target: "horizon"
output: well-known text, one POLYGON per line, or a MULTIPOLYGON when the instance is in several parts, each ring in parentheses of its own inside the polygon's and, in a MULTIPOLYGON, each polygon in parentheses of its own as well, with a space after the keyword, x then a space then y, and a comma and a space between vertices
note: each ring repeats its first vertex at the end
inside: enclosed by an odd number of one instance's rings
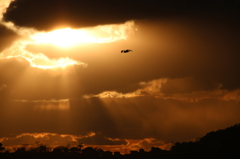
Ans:
POLYGON ((217 155, 226 155, 228 156, 233 153, 237 153, 238 150, 235 144, 238 144, 239 138, 238 132, 239 132, 240 123, 233 125, 224 129, 220 129, 216 131, 212 131, 199 138, 194 141, 172 143, 167 149, 160 147, 155 146, 136 149, 130 149, 126 146, 121 148, 108 145, 85 145, 82 143, 78 145, 71 145, 69 144, 65 146, 61 145, 44 145, 38 141, 34 144, 30 145, 28 144, 9 146, 4 147, 0 142, 0 153, 4 154, 14 153, 19 155, 23 155, 27 153, 34 154, 34 155, 41 154, 49 155, 50 153, 59 154, 67 153, 71 153, 77 157, 77 155, 82 154, 89 155, 94 154, 99 156, 101 158, 107 157, 111 154, 112 156, 125 155, 131 155, 135 156, 140 154, 141 155, 151 157, 153 155, 164 156, 168 155, 173 155, 176 157, 180 155, 178 153, 182 154, 183 148, 186 149, 183 151, 189 151, 185 155, 189 156, 193 152, 197 153, 199 151, 205 153, 208 157, 212 155, 216 156, 217 155), (209 152, 206 148, 206 146, 211 148, 213 151, 209 152), (90 154, 89 151, 93 151, 90 154))

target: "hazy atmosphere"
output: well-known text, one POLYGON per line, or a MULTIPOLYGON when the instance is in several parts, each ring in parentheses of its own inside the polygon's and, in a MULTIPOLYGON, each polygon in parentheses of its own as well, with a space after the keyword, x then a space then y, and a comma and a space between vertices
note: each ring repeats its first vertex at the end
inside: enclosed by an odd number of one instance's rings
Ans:
POLYGON ((195 1, 190 3, 186 1, 167 1, 143 0, 133 1, 121 0, 117 1, 105 0, 100 1, 94 0, 14 0, 0 0, 0 142, 7 146, 41 143, 48 145, 77 145, 81 143, 85 145, 95 145, 109 149, 121 150, 126 148, 130 149, 149 148, 154 145, 168 150, 172 143, 195 140, 210 131, 221 129, 240 122, 240 78, 239 71, 240 65, 239 1, 219 1, 215 3, 206 1, 195 1), (126 49, 132 49, 130 53, 120 53, 126 49))

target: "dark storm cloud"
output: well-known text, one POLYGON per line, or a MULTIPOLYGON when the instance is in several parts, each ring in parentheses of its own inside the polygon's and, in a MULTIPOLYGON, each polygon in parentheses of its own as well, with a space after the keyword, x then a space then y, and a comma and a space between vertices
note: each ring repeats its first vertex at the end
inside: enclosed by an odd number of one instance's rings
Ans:
POLYGON ((199 15, 209 16, 210 14, 219 16, 227 14, 229 16, 236 17, 238 1, 231 2, 219 1, 216 3, 205 1, 196 1, 192 2, 182 1, 166 1, 144 0, 132 1, 124 0, 118 1, 104 0, 100 1, 92 0, 86 0, 82 1, 74 0, 58 0, 57 2, 54 0, 38 0, 34 1, 30 0, 17 0, 12 2, 4 16, 5 21, 13 21, 16 25, 36 28, 40 30, 47 30, 52 29, 63 23, 66 25, 74 27, 83 27, 103 24, 122 23, 128 20, 156 18, 164 18, 169 16, 190 15, 194 14, 199 15))
POLYGON ((11 46, 12 43, 20 37, 17 34, 11 30, 8 29, 4 26, 0 24, 0 51, 1 51, 6 48, 10 46, 11 46))

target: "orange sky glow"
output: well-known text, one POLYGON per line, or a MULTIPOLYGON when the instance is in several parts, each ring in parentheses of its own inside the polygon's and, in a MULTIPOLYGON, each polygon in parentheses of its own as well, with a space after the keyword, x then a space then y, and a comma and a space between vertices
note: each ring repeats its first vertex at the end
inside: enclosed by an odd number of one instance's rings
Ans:
POLYGON ((33 0, 0 0, 0 142, 10 149, 17 145, 37 146, 35 142, 50 146, 74 146, 82 143, 86 146, 97 146, 106 150, 117 151, 124 153, 142 148, 149 150, 153 145, 168 150, 177 142, 193 141, 209 132, 224 128, 240 122, 239 107, 240 96, 239 55, 239 24, 236 20, 237 16, 231 14, 238 11, 233 6, 230 12, 219 1, 220 8, 209 5, 195 5, 190 3, 188 7, 170 4, 166 1, 161 1, 161 5, 149 0, 153 3, 142 1, 138 3, 123 0, 115 3, 119 5, 112 5, 110 1, 106 4, 75 1, 62 1, 56 4, 54 0, 31 1, 33 0), (126 49, 132 49, 130 53, 120 53, 126 49))

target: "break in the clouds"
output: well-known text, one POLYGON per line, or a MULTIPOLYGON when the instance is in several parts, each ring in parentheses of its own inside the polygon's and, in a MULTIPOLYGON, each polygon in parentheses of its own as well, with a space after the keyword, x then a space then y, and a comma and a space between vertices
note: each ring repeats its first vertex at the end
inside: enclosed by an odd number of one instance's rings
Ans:
POLYGON ((196 1, 192 2, 182 1, 170 1, 172 2, 164 1, 147 0, 131 1, 125 0, 117 1, 105 0, 101 1, 93 0, 88 1, 68 0, 61 0, 57 1, 51 0, 39 0, 35 1, 27 0, 16 0, 11 3, 4 16, 4 21, 11 21, 19 26, 32 27, 42 30, 49 30, 54 28, 70 26, 75 28, 93 26, 106 24, 123 23, 127 21, 132 20, 155 18, 159 18, 164 19, 173 16, 178 17, 182 15, 186 16, 191 14, 208 16, 211 14, 219 16, 219 14, 227 14, 233 17, 237 16, 237 1, 232 2, 220 1, 216 3, 205 1, 196 1))
POLYGON ((17 26, 15 22, 6 22, 3 17, 3 14, 7 12, 7 9, 11 3, 15 3, 16 1, 7 0, 0 2, 1 19, 0 32, 1 36, 0 41, 1 41, 0 50, 1 51, 0 58, 3 59, 15 58, 20 59, 29 63, 31 67, 36 67, 44 69, 63 68, 69 66, 76 65, 87 66, 87 64, 83 62, 72 59, 65 55, 63 55, 57 58, 52 58, 46 55, 46 50, 43 52, 33 52, 26 50, 27 46, 31 45, 40 44, 49 44, 54 45, 58 47, 70 47, 73 45, 78 45, 84 43, 109 43, 120 40, 126 40, 129 34, 131 34, 135 29, 133 21, 129 21, 122 24, 116 24, 80 29, 71 29, 69 25, 66 28, 49 32, 40 32, 33 27, 33 28, 25 26, 17 26))

